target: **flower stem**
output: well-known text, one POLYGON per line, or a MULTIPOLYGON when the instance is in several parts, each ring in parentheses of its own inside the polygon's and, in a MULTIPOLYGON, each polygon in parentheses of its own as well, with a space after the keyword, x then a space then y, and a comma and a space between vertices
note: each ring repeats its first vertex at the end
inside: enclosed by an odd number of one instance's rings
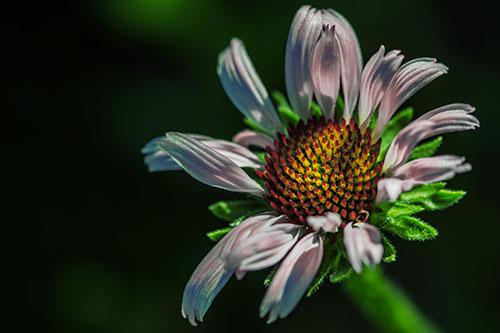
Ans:
POLYGON ((439 332, 440 330, 424 316, 398 286, 385 277, 382 271, 378 266, 372 270, 365 268, 362 274, 355 274, 343 284, 346 290, 368 318, 377 326, 380 331, 385 332, 439 332))

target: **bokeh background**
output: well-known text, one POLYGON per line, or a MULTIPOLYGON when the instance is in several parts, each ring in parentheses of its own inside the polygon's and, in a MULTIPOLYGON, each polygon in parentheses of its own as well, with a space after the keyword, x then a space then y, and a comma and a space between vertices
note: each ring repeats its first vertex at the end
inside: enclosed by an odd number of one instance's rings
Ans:
MULTIPOLYGON (((224 94, 215 71, 217 55, 234 35, 242 39, 267 89, 284 91, 284 52, 289 26, 302 1, 98 0, 51 5, 45 3, 19 5, 10 13, 16 20, 6 31, 5 53, 14 57, 3 64, 7 77, 7 112, 15 121, 4 121, 5 131, 15 130, 4 139, 7 192, 7 212, 15 212, 6 222, 7 256, 7 304, 16 314, 12 317, 19 332, 132 332, 326 331, 345 332, 375 331, 339 285, 326 284, 315 296, 303 300, 289 318, 268 326, 258 315, 258 307, 265 290, 261 284, 267 272, 249 273, 243 281, 231 281, 215 301, 201 326, 193 329, 179 314, 183 289, 193 270, 213 245, 204 233, 224 225, 205 209, 213 201, 235 198, 233 194, 201 185, 182 172, 148 174, 139 151, 146 141, 169 130, 198 133, 228 139, 243 127, 242 118, 224 94)), ((479 131, 447 135, 440 152, 466 155, 474 170, 451 181, 449 187, 469 191, 461 203, 445 211, 421 216, 439 229, 440 237, 430 242, 408 242, 392 238, 398 250, 398 262, 383 266, 389 276, 398 283, 436 324, 448 332, 493 332, 498 325, 499 266, 498 161, 498 81, 496 13, 479 0, 461 6, 435 1, 338 1, 308 1, 317 7, 335 8, 348 18, 357 31, 365 61, 383 44, 389 49, 400 48, 408 59, 424 56, 435 57, 450 67, 450 72, 423 89, 406 104, 415 107, 416 115, 450 102, 466 102, 476 106, 481 125, 479 131)))

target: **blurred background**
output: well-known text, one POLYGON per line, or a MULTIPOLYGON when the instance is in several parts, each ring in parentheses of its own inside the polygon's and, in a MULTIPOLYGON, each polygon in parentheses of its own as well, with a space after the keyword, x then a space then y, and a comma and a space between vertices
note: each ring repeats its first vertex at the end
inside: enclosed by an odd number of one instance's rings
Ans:
MULTIPOLYGON (((7 250, 7 300, 17 331, 60 332, 196 332, 329 330, 337 332, 369 332, 376 331, 363 317, 340 285, 325 284, 315 296, 303 300, 289 317, 270 326, 258 317, 258 307, 265 290, 261 284, 267 272, 250 273, 241 281, 232 280, 216 299, 199 328, 192 328, 180 313, 182 291, 194 268, 214 244, 204 234, 225 225, 205 209, 213 201, 236 198, 234 194, 202 185, 182 172, 148 174, 139 151, 146 141, 169 130, 197 133, 228 139, 244 127, 242 117, 222 91, 215 69, 217 56, 234 35, 242 39, 267 89, 284 91, 284 52, 290 22, 303 1, 277 1, 97 0, 56 5, 42 4, 20 6, 4 13, 16 19, 5 31, 4 53, 13 57, 4 63, 7 84, 7 111, 6 132, 13 130, 2 142, 6 152, 7 212, 14 212, 6 223, 6 238, 13 255, 7 250)), ((460 6, 430 0, 410 1, 308 1, 316 7, 336 9, 348 18, 358 34, 365 62, 383 43, 387 49, 401 49, 408 59, 424 56, 436 57, 451 68, 449 74, 436 80, 409 100, 417 115, 450 102, 466 102, 475 106, 482 126, 478 131, 446 135, 440 152, 466 156, 475 169, 450 181, 448 187, 469 191, 461 203, 445 211, 425 214, 421 217, 438 228, 441 236, 430 242, 409 242, 391 238, 398 249, 398 261, 383 268, 439 327, 448 332, 494 331, 497 325, 499 287, 498 242, 500 227, 498 208, 498 112, 499 73, 495 13, 479 1, 460 6)))

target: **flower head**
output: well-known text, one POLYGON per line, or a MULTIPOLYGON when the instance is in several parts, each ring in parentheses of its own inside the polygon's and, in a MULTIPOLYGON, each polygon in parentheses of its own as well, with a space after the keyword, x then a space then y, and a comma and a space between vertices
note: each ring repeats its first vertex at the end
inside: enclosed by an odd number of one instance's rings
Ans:
POLYGON ((411 119, 412 110, 404 110, 394 116, 399 107, 421 88, 448 71, 445 66, 430 58, 419 58, 404 63, 400 50, 385 52, 384 45, 371 57, 363 68, 360 48, 354 31, 346 19, 337 12, 304 6, 295 15, 288 38, 285 61, 285 80, 290 106, 282 95, 274 95, 279 105, 277 110, 255 70, 241 41, 234 38, 218 58, 217 73, 229 98, 254 129, 238 132, 231 142, 198 135, 189 135, 173 132, 152 140, 144 147, 145 161, 151 171, 184 170, 197 180, 211 186, 252 195, 248 200, 216 203, 210 209, 219 217, 232 221, 229 227, 209 234, 211 238, 220 240, 195 270, 184 291, 182 313, 193 325, 202 320, 212 301, 232 276, 241 279, 248 272, 274 267, 261 306, 261 316, 268 316, 268 323, 287 316, 306 292, 311 295, 327 276, 333 283, 347 278, 352 270, 359 273, 367 266, 396 259, 394 248, 380 230, 388 231, 407 239, 427 239, 438 235, 435 229, 412 216, 420 211, 447 207, 457 201, 464 192, 444 190, 444 181, 471 169, 462 157, 449 155, 433 156, 441 141, 441 137, 419 146, 420 141, 445 133, 473 129, 480 125, 472 114, 474 108, 466 104, 450 104, 428 112, 403 128, 401 124, 411 119))

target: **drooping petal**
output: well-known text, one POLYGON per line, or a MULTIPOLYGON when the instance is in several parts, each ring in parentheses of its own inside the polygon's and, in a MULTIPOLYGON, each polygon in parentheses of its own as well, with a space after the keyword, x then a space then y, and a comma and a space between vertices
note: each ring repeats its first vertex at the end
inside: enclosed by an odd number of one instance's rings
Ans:
POLYGON ((371 267, 381 261, 384 251, 381 242, 381 238, 379 230, 373 225, 366 223, 358 223, 354 224, 351 222, 344 227, 343 234, 344 244, 349 261, 356 272, 360 274, 363 268, 363 263, 371 267))
POLYGON ((313 230, 321 233, 326 232, 334 233, 338 231, 338 229, 342 223, 342 220, 339 214, 331 212, 328 212, 325 216, 321 215, 315 216, 309 216, 307 219, 307 223, 313 230))
POLYGON ((322 10, 324 24, 329 24, 335 27, 335 35, 337 39, 340 51, 341 63, 341 77, 344 100, 344 118, 348 123, 351 118, 357 102, 362 68, 362 58, 361 51, 357 37, 350 23, 340 14, 332 9, 322 10))
POLYGON ((274 223, 278 218, 274 212, 267 212, 248 218, 242 222, 221 239, 196 268, 186 286, 184 291, 182 305, 182 314, 192 325, 196 326, 196 321, 202 321, 205 314, 215 297, 225 285, 235 271, 235 267, 229 267, 223 257, 223 252, 232 247, 240 239, 245 239, 245 236, 252 233, 252 230, 262 228, 262 225, 269 225, 274 223))
POLYGON ((331 26, 325 25, 317 43, 313 49, 311 54, 310 65, 310 73, 314 88, 314 93, 323 113, 327 119, 333 119, 334 115, 334 110, 340 86, 340 57, 338 43, 335 37, 335 27, 331 26))
POLYGON ((166 139, 158 143, 159 147, 165 152, 171 156, 173 160, 194 178, 203 183, 211 186, 237 192, 245 192, 261 196, 265 191, 254 181, 239 167, 229 159, 203 143, 187 135, 174 132, 170 132, 166 134, 166 139))
POLYGON ((320 11, 310 6, 302 6, 296 14, 291 25, 287 42, 285 60, 285 80, 287 93, 293 110, 302 120, 307 121, 310 113, 310 108, 313 92, 313 87, 309 70, 309 61, 310 53, 316 42, 320 34, 322 27, 322 15, 320 11))
POLYGON ((222 51, 219 56, 217 70, 222 85, 226 93, 232 102, 244 116, 248 117, 253 122, 263 130, 273 135, 282 130, 281 123, 267 91, 256 72, 250 60, 243 44, 239 39, 233 38, 230 43, 229 47, 222 51))
POLYGON ((446 73, 448 69, 445 65, 436 62, 436 59, 428 58, 419 58, 410 61, 401 66, 394 75, 382 98, 380 105, 378 118, 372 136, 372 143, 376 143, 380 137, 385 127, 389 120, 395 112, 402 104, 419 90, 436 78, 446 73))
POLYGON ((366 64, 361 77, 359 104, 358 108, 360 128, 364 131, 369 124, 371 115, 377 107, 381 100, 394 74, 399 67, 404 57, 399 50, 393 50, 389 52, 384 56, 385 50, 384 46, 382 45, 377 53, 374 54, 366 64))
MULTIPOLYGON (((305 228, 300 225, 289 223, 286 216, 282 215, 277 217, 273 216, 267 221, 244 233, 229 246, 225 247, 220 257, 226 263, 226 267, 234 269, 242 275, 246 272, 260 270, 273 266, 281 260, 295 244, 305 228)), ((261 216, 266 217, 266 215, 261 216)))
POLYGON ((261 318, 265 316, 269 313, 268 324, 279 318, 283 318, 290 314, 303 296, 317 272, 323 256, 323 238, 316 232, 306 235, 296 244, 280 265, 273 277, 271 283, 267 289, 261 304, 260 311, 261 318))
POLYGON ((479 126, 479 121, 471 114, 475 109, 470 105, 457 103, 444 106, 428 112, 406 126, 393 140, 387 152, 384 162, 383 170, 390 176, 401 164, 405 162, 419 142, 433 136, 451 132, 469 130, 474 129, 479 126))
POLYGON ((249 130, 243 130, 238 133, 233 137, 232 141, 242 146, 246 147, 255 146, 263 148, 269 147, 273 147, 274 144, 272 139, 268 136, 264 134, 255 131, 249 130))
POLYGON ((452 178, 457 174, 467 172, 471 170, 471 164, 465 163, 465 158, 452 155, 442 155, 432 157, 416 159, 405 164, 396 170, 392 177, 381 179, 378 184, 378 188, 376 202, 381 203, 389 200, 395 202, 401 193, 409 191, 416 185, 427 184, 447 180, 452 178))
MULTIPOLYGON (((226 157, 240 167, 262 168, 264 164, 256 155, 243 146, 236 143, 200 135, 188 134, 187 136, 199 141, 213 149, 218 153, 226 157)), ((170 155, 161 150, 157 143, 162 142, 167 140, 165 136, 152 139, 145 145, 141 152, 146 155, 144 158, 144 163, 148 166, 148 170, 151 172, 180 170, 183 169, 174 161, 170 155)))

